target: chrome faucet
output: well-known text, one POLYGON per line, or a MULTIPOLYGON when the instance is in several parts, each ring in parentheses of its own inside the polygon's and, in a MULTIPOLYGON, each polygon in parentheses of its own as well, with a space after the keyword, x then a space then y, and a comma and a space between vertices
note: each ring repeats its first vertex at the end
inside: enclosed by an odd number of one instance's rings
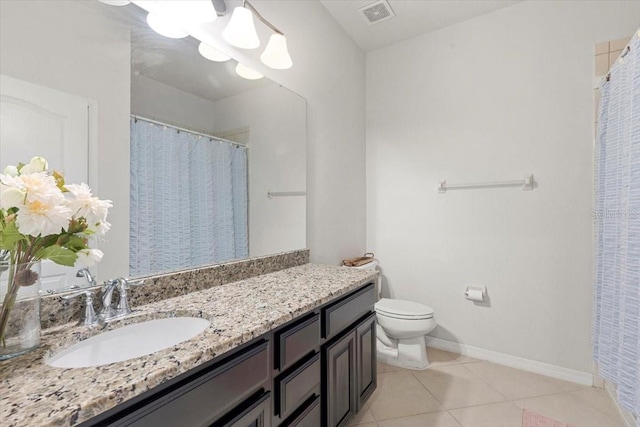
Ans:
POLYGON ((85 277, 89 286, 92 287, 98 286, 95 278, 88 269, 89 268, 82 268, 76 273, 76 277, 85 277))
POLYGON ((102 290, 102 308, 100 312, 100 317, 106 321, 117 317, 116 310, 112 306, 112 298, 114 289, 119 285, 119 279, 114 279, 109 281, 105 281, 102 290))
POLYGON ((139 285, 145 282, 142 280, 132 282, 126 278, 117 278, 106 282, 103 288, 103 293, 102 297, 103 307, 101 311, 100 316, 106 321, 131 314, 132 310, 129 303, 127 291, 130 289, 130 285, 139 285), (119 301, 115 310, 112 304, 112 298, 113 292, 117 287, 119 295, 119 301))
POLYGON ((83 323, 86 326, 104 325, 104 323, 117 318, 125 316, 132 313, 128 298, 127 292, 130 288, 130 285, 140 285, 144 283, 144 280, 139 280, 131 281, 126 278, 118 278, 105 281, 102 290, 102 307, 98 316, 93 309, 93 298, 95 289, 90 289, 96 286, 96 279, 87 268, 83 268, 76 273, 76 277, 85 277, 89 286, 87 287, 77 285, 73 285, 67 288, 59 290, 48 290, 48 294, 62 294, 59 299, 68 300, 83 295, 86 297, 85 316, 83 323), (118 288, 119 298, 118 305, 114 308, 112 301, 113 299, 113 291, 118 288))

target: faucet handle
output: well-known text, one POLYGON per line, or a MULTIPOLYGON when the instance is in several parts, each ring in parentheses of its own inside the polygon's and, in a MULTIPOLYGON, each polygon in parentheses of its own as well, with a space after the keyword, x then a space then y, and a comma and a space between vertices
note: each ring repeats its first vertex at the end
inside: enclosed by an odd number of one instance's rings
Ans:
POLYGON ((122 289, 131 289, 131 287, 134 287, 142 285, 145 283, 145 279, 137 279, 121 278, 121 283, 122 289))
POLYGON ((85 316, 83 322, 84 326, 92 326, 98 323, 98 317, 95 312, 93 305, 93 299, 94 293, 92 290, 88 290, 84 289, 79 291, 66 294, 60 295, 60 299, 65 300, 69 300, 78 296, 85 295, 86 297, 85 316))
POLYGON ((118 315, 127 315, 133 312, 129 304, 127 290, 130 289, 130 285, 138 286, 140 281, 131 282, 126 278, 119 278, 118 281, 120 285, 119 290, 119 300, 118 305, 116 309, 118 315))

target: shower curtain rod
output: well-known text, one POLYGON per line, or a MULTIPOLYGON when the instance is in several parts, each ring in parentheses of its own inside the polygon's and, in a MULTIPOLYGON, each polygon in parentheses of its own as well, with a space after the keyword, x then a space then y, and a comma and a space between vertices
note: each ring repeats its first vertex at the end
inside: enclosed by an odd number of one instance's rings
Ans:
POLYGON ((132 114, 129 116, 135 119, 133 120, 142 120, 154 124, 175 129, 175 130, 185 132, 214 140, 228 143, 234 145, 240 146, 248 149, 249 148, 246 143, 241 143, 210 135, 192 130, 156 120, 141 116, 132 114))

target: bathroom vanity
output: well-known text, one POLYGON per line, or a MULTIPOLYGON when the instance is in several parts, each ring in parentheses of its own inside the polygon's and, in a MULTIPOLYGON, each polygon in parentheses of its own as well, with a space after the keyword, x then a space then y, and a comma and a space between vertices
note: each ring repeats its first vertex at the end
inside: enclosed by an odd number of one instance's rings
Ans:
MULTIPOLYGON (((343 426, 359 411, 376 387, 375 288, 373 282, 375 274, 350 270, 346 268, 306 264, 300 266, 212 288, 140 307, 139 312, 157 312, 160 307, 172 307, 175 316, 199 314, 211 321, 211 326, 193 339, 169 349, 136 359, 93 368, 58 369, 43 365, 41 358, 48 349, 14 360, 13 364, 24 364, 24 370, 11 370, 8 362, 0 363, 0 378, 3 384, 0 409, 1 425, 173 426, 343 426), (22 396, 26 401, 14 402, 22 396)), ((60 331, 45 338, 52 347, 57 337, 73 335, 73 331, 60 331)))

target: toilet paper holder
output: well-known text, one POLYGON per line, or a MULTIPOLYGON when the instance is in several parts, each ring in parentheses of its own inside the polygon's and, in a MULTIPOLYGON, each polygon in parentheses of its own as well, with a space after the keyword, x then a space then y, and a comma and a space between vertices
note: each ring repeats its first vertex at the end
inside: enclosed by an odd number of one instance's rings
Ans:
POLYGON ((482 286, 467 286, 465 293, 465 298, 472 301, 476 301, 481 302, 485 300, 486 292, 486 287, 482 286))

